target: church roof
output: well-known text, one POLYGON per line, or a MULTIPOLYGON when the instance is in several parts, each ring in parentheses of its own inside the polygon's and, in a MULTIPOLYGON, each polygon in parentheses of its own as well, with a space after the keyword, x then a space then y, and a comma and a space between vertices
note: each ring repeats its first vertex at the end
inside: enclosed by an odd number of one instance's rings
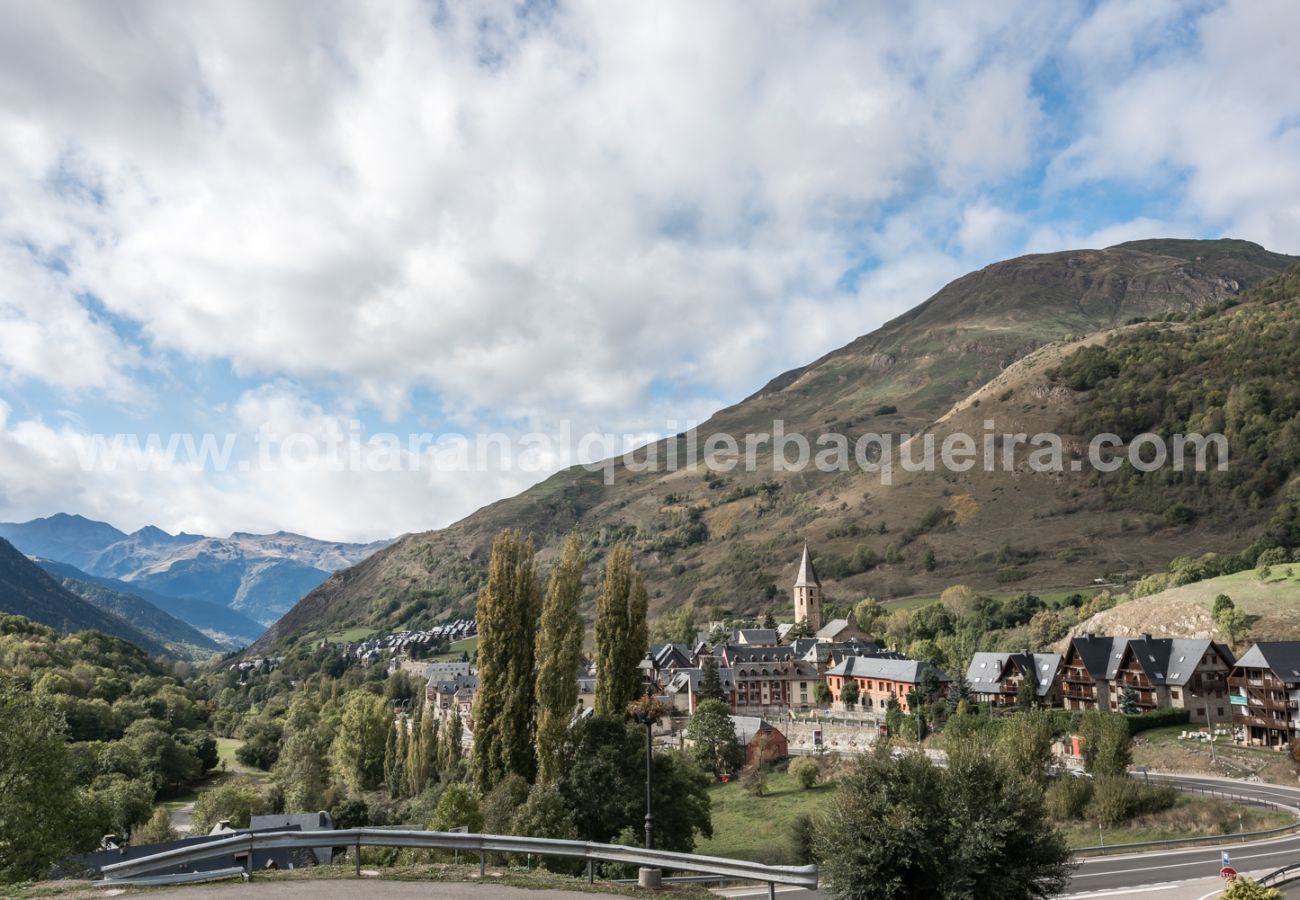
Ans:
POLYGON ((799 570, 794 586, 799 587, 815 586, 821 588, 820 581, 810 558, 807 543, 805 542, 799 570))

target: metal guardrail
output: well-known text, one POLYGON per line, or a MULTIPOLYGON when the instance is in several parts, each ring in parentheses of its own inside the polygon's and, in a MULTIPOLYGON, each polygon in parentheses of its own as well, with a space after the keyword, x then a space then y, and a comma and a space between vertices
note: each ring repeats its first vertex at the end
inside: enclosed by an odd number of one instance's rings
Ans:
POLYGON ((1212 843, 1243 842, 1293 831, 1300 827, 1300 807, 1286 804, 1258 797, 1252 797, 1197 785, 1185 785, 1165 779, 1158 775, 1152 783, 1165 784, 1185 793, 1195 793, 1244 804, 1278 809, 1293 815, 1293 822, 1267 829, 1243 832, 1125 843, 1078 848, 1072 851, 1075 855, 1094 854, 1105 856, 1108 852, 1123 853, 1139 849, 1212 843))
MULTIPOLYGON (((137 883, 134 879, 168 868, 238 854, 247 854, 245 876, 252 877, 252 855, 255 850, 306 849, 323 846, 346 847, 355 851, 355 868, 360 875, 360 850, 363 846, 448 850, 480 854, 480 874, 485 874, 487 852, 586 859, 588 881, 594 878, 593 862, 611 862, 650 868, 699 873, 768 884, 772 894, 776 883, 814 889, 818 883, 817 866, 772 866, 742 860, 579 841, 482 834, 357 828, 331 831, 300 831, 244 833, 202 844, 162 851, 157 854, 103 866, 102 886, 137 883)), ((181 878, 193 878, 196 873, 185 873, 181 878)))
POLYGON ((1265 886, 1275 886, 1287 883, 1300 877, 1300 863, 1296 863, 1276 870, 1258 879, 1258 884, 1265 886))

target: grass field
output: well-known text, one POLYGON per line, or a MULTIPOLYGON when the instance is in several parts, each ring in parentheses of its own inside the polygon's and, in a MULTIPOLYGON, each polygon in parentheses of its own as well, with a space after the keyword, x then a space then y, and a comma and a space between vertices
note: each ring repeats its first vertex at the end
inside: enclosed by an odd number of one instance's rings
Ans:
POLYGON ((333 643, 348 643, 362 641, 374 636, 376 632, 373 628, 361 627, 355 627, 350 629, 334 632, 325 635, 323 640, 333 643))
POLYGON ((745 793, 737 783, 714 785, 710 791, 714 832, 714 838, 699 843, 695 852, 707 855, 727 856, 774 864, 789 862, 791 826, 798 816, 817 813, 835 788, 830 784, 820 784, 808 790, 802 789, 794 778, 784 773, 773 773, 769 778, 769 795, 757 798, 745 793))
POLYGON ((1169 810, 1137 818, 1121 827, 1101 830, 1096 825, 1083 822, 1071 823, 1060 827, 1070 848, 1161 840, 1262 830, 1287 824, 1293 819, 1285 813, 1196 796, 1180 796, 1176 805, 1169 810))
POLYGON ((1249 570, 1173 588, 1145 597, 1127 601, 1099 614, 1081 626, 1080 630, 1111 634, 1148 632, 1161 636, 1212 636, 1218 640, 1226 640, 1215 627, 1211 614, 1214 598, 1225 593, 1249 618, 1248 632, 1234 649, 1240 653, 1257 640, 1293 640, 1300 631, 1300 564, 1273 565, 1269 578, 1262 578, 1259 570, 1249 570))

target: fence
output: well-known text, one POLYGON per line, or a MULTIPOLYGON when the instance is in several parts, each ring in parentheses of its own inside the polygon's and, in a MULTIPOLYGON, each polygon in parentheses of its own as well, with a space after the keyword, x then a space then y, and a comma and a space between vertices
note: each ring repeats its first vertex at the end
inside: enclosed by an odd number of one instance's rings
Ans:
MULTIPOLYGON (((343 830, 245 833, 204 844, 167 850, 145 857, 104 866, 102 886, 145 883, 169 883, 160 879, 194 880, 195 873, 161 876, 152 873, 205 860, 246 854, 245 877, 251 878, 253 850, 304 849, 326 845, 353 849, 356 873, 359 878, 362 846, 410 849, 431 849, 478 853, 481 875, 486 875, 486 853, 494 853, 579 858, 587 861, 587 880, 594 880, 594 862, 618 863, 648 868, 700 873, 732 879, 767 883, 772 898, 777 884, 815 889, 818 883, 817 866, 772 866, 740 860, 588 842, 498 835, 360 828, 343 830)), ((238 868, 206 874, 211 877, 239 874, 238 868)))

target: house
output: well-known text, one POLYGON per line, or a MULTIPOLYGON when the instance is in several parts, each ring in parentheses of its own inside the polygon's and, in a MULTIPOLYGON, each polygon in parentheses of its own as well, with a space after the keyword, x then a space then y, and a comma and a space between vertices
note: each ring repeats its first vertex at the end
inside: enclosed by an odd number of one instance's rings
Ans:
POLYGON ((951 679, 929 663, 922 661, 865 656, 849 656, 824 674, 834 702, 840 702, 844 686, 851 680, 857 682, 858 694, 857 704, 861 708, 882 711, 886 708, 889 698, 893 696, 902 712, 910 712, 908 694, 915 689, 921 680, 933 675, 939 686, 936 694, 945 694, 951 679))
POLYGON ((1015 705, 1021 689, 1027 678, 1033 678, 1036 702, 1047 707, 1060 704, 1061 690, 1061 655, 1054 653, 1031 653, 1027 650, 1016 653, 996 652, 976 652, 965 676, 972 693, 978 701, 1002 707, 1015 705))
POLYGON ((1257 642, 1236 663, 1228 679, 1233 724, 1240 741, 1252 746, 1285 747, 1300 730, 1300 641, 1257 642))
POLYGON ((736 688, 736 711, 752 711, 772 709, 811 709, 815 704, 815 685, 820 679, 815 666, 796 658, 791 647, 756 647, 725 645, 717 651, 724 665, 731 670, 736 688))
POLYGON ((1072 639, 1062 664, 1062 696, 1065 707, 1074 710, 1098 709, 1119 711, 1127 690, 1139 712, 1163 708, 1187 708, 1193 723, 1228 723, 1231 712, 1227 699, 1227 678, 1234 663, 1233 655, 1224 645, 1205 639, 1154 638, 1149 634, 1132 637, 1110 637, 1085 634, 1072 639))
MULTIPOLYGON (((854 638, 841 642, 819 642, 814 639, 807 639, 811 644, 800 654, 800 658, 815 665, 821 674, 839 664, 847 656, 873 656, 882 658, 905 659, 903 654, 883 649, 880 645, 872 641, 865 641, 854 638)), ((800 641, 792 645, 798 652, 804 641, 800 641)))
POLYGON ((785 758, 789 755, 787 738, 782 733, 768 722, 758 717, 735 715, 729 717, 735 728, 737 738, 741 746, 745 748, 746 764, 752 764, 761 757, 762 761, 769 762, 785 758))
POLYGON ((775 647, 779 643, 776 629, 752 628, 750 629, 734 629, 731 635, 731 643, 739 645, 761 647, 775 647))
POLYGON ((672 670, 680 668, 688 668, 694 665, 696 654, 689 645, 678 643, 666 643, 662 644, 652 644, 649 649, 649 654, 656 671, 672 670))
POLYGON ((577 706, 579 711, 591 709, 594 709, 595 697, 595 687, 596 679, 594 675, 579 675, 577 679, 578 691, 578 695, 577 706))
POLYGON ((871 635, 864 630, 854 621, 843 618, 837 618, 831 620, 816 632, 815 637, 819 642, 842 642, 852 639, 867 641, 871 639, 871 635))
MULTIPOLYGON (((700 700, 699 693, 705 671, 701 668, 694 667, 675 670, 665 687, 665 694, 677 713, 683 715, 693 714, 700 700)), ((736 686, 731 670, 719 665, 718 670, 719 682, 728 706, 734 712, 736 708, 736 686)))

